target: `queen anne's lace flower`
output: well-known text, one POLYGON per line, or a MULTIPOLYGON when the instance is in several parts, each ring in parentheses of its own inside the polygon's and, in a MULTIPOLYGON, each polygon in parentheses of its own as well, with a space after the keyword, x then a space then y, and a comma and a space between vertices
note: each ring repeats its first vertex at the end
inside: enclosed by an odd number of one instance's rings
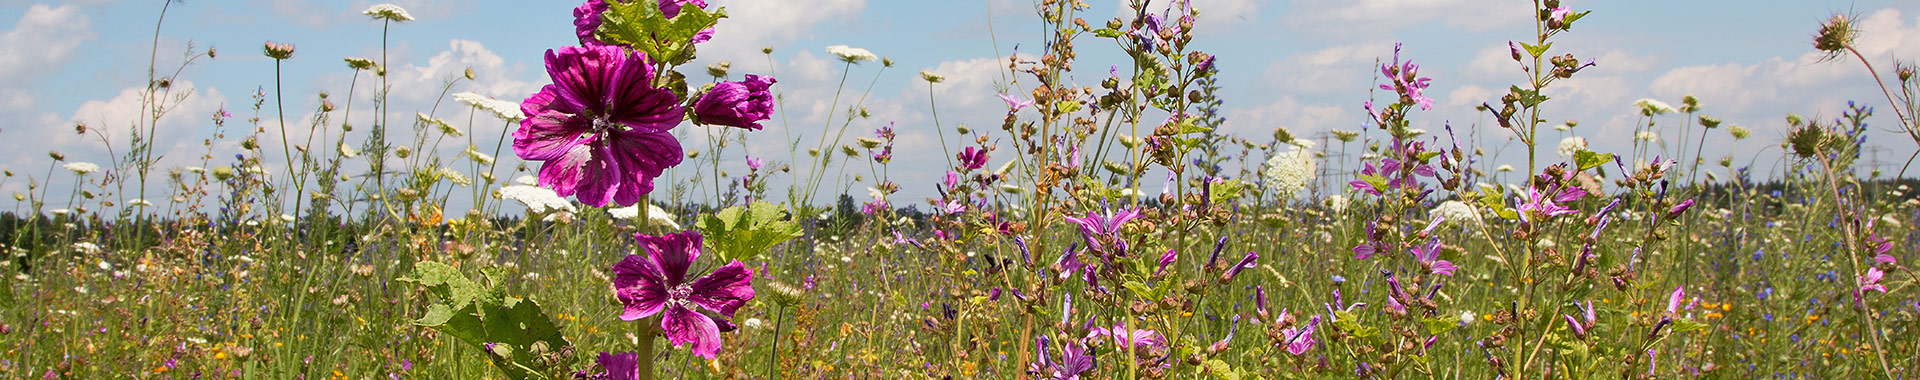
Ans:
POLYGON ((94 163, 86 162, 73 162, 63 165, 63 168, 72 172, 78 175, 84 176, 97 171, 101 168, 94 163))
POLYGON ((518 104, 508 101, 496 99, 472 92, 461 92, 453 95, 454 99, 470 106, 493 113, 498 118, 511 122, 516 122, 525 119, 525 115, 520 109, 518 104))
POLYGON ((834 45, 826 48, 827 52, 838 57, 844 62, 855 63, 862 61, 873 61, 878 60, 878 56, 866 49, 852 47, 845 45, 834 45))
POLYGON ((509 199, 519 202, 526 206, 529 212, 536 213, 546 212, 550 210, 565 211, 575 211, 574 206, 552 190, 535 186, 523 185, 503 186, 498 192, 502 198, 509 199))
POLYGON ((1264 173, 1265 185, 1272 191, 1282 197, 1289 197, 1305 189, 1307 185, 1313 180, 1317 170, 1317 164, 1314 160, 1313 152, 1303 149, 1293 149, 1286 152, 1277 153, 1267 161, 1264 173))
POLYGON ((1575 153, 1588 149, 1588 141, 1582 137, 1575 136, 1564 138, 1560 143, 1557 152, 1561 157, 1572 157, 1575 153))
POLYGON ((375 4, 364 11, 363 14, 379 19, 383 19, 398 22, 406 22, 415 20, 405 9, 397 5, 389 3, 375 4))

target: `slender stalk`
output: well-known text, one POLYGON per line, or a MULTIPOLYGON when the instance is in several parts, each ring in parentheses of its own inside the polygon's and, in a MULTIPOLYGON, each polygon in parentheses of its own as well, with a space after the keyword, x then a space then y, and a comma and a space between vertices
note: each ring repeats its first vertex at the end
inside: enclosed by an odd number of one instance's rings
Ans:
POLYGON ((785 306, 777 306, 775 315, 776 323, 772 342, 771 351, 767 358, 767 369, 765 378, 770 379, 776 378, 778 352, 782 327, 785 306))
POLYGON ((287 173, 293 176, 295 191, 293 195, 294 207, 293 217, 299 219, 302 204, 301 199, 304 195, 303 176, 299 174, 291 155, 292 147, 288 139, 285 119, 282 77, 282 67, 283 59, 275 59, 275 91, 277 116, 283 148, 283 156, 287 165, 287 173))

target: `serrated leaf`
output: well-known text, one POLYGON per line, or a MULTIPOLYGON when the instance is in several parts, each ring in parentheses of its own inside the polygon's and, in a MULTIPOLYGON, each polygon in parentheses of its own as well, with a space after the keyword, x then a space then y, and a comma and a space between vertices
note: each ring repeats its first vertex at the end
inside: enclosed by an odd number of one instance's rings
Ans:
POLYGON ((801 227, 786 215, 783 207, 762 201, 758 201, 745 207, 737 206, 727 208, 713 214, 702 216, 695 226, 703 234, 707 248, 721 255, 723 260, 749 260, 762 254, 778 244, 802 235, 801 227))
POLYGON ((1060 113, 1072 113, 1081 109, 1082 103, 1075 100, 1063 100, 1055 102, 1054 110, 1060 113))
POLYGON ((1532 45, 1524 43, 1519 44, 1533 57, 1537 58, 1543 56, 1551 47, 1552 43, 1548 43, 1543 45, 1532 45))
MULTIPOLYGON (((422 262, 415 265, 414 273, 400 279, 427 287, 437 300, 429 306, 425 314, 413 322, 459 339, 488 354, 495 366, 509 378, 520 379, 546 376, 569 367, 568 357, 550 355, 556 352, 570 351, 568 342, 561 334, 558 328, 534 301, 517 297, 487 294, 504 294, 504 286, 485 290, 451 266, 435 262, 422 262)), ((503 271, 487 270, 489 277, 505 276, 503 271)))
POLYGON ((1383 192, 1387 189, 1387 180, 1385 177, 1374 175, 1360 175, 1358 178, 1369 185, 1373 190, 1383 192))
POLYGON ((1459 327, 1459 319, 1453 318, 1426 318, 1421 320, 1429 335, 1440 335, 1451 331, 1459 327))
POLYGON ((1221 183, 1211 185, 1210 204, 1224 204, 1238 198, 1245 189, 1244 183, 1239 179, 1235 179, 1225 181, 1221 183))
POLYGON ((1109 28, 1101 28, 1093 31, 1094 35, 1098 37, 1105 38, 1113 38, 1123 36, 1125 33, 1115 29, 1109 28))
POLYGON ((679 64, 692 60, 694 47, 692 39, 702 31, 712 27, 721 19, 727 16, 723 7, 710 11, 700 7, 682 7, 678 15, 669 19, 660 11, 658 2, 645 1, 625 2, 608 2, 609 9, 602 14, 603 22, 596 36, 606 43, 632 46, 635 51, 642 52, 657 61, 679 64))
POLYGON ((1601 166, 1610 161, 1612 156, 1585 150, 1580 150, 1575 153, 1575 160, 1581 171, 1590 170, 1601 166))

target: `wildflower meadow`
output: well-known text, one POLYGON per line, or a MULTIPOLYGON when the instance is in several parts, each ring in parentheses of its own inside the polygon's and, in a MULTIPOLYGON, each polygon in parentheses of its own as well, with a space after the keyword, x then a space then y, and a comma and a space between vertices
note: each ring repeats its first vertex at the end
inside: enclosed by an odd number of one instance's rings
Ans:
MULTIPOLYGON (((1208 50, 1206 29, 1236 16, 1205 1, 1123 0, 1116 15, 1077 0, 989 1, 995 10, 1037 19, 1038 28, 978 29, 1003 47, 976 77, 945 65, 916 72, 876 51, 845 45, 748 47, 727 54, 764 55, 768 63, 700 60, 749 36, 721 26, 749 16, 725 0, 595 0, 527 5, 574 21, 501 25, 514 33, 568 33, 568 41, 519 57, 540 80, 509 96, 487 95, 474 68, 450 69, 444 80, 395 80, 421 68, 389 62, 414 46, 390 43, 391 36, 424 33, 407 5, 369 4, 346 20, 379 37, 349 41, 365 55, 327 58, 301 49, 308 41, 267 40, 241 48, 194 45, 160 27, 194 18, 198 3, 164 0, 95 6, 134 7, 155 27, 148 56, 140 81, 131 124, 74 124, 74 132, 106 154, 75 157, 17 144, 1 185, 17 202, 0 217, 0 378, 33 379, 1606 379, 1912 379, 1920 376, 1920 290, 1914 270, 1920 190, 1910 157, 1870 167, 1874 147, 1920 148, 1920 83, 1911 57, 1861 53, 1865 46, 1914 35, 1875 36, 1858 11, 1808 15, 1784 41, 1873 91, 1833 95, 1832 114, 1781 108, 1764 120, 1722 120, 1706 95, 1589 105, 1563 96, 1616 63, 1586 31, 1639 15, 1594 12, 1568 0, 1502 0, 1533 32, 1503 36, 1484 61, 1509 83, 1469 96, 1429 89, 1464 72, 1431 66, 1419 38, 1358 52, 1369 82, 1330 87, 1364 123, 1227 129, 1233 87, 1260 86, 1222 78, 1235 55, 1208 50), (248 59, 257 88, 179 128, 164 126, 196 92, 195 78, 241 74, 190 70, 213 60, 248 59), (936 94, 967 80, 993 84, 979 107, 948 106, 936 94), (884 79, 907 81, 924 103, 879 107, 872 88, 884 79), (1566 113, 1604 108, 1624 130, 1584 126, 1566 113), (340 87, 317 93, 288 93, 286 84, 325 74, 340 87), (795 48, 822 59, 802 69, 774 64, 773 54, 795 48), (821 93, 788 89, 796 80, 838 84, 821 93), (891 121, 907 107, 932 118, 891 121), (1468 112, 1469 118, 1436 118, 1445 109, 1468 112)), ((0 140, 25 128, 0 123, 0 140)))

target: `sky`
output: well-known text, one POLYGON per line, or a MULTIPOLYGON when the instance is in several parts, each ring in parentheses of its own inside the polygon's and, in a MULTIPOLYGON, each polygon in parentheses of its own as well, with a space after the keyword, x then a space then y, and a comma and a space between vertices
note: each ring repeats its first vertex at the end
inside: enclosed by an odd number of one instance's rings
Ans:
MULTIPOLYGON (((17 174, 0 182, 0 193, 25 193, 29 179, 49 184, 50 209, 72 193, 74 176, 51 168, 48 151, 60 151, 68 160, 107 163, 125 152, 151 59, 164 77, 175 71, 173 106, 158 125, 162 168, 230 164, 259 90, 265 93, 263 155, 279 163, 275 62, 260 53, 263 42, 292 43, 297 53, 278 68, 291 139, 305 139, 322 91, 342 107, 352 97, 350 124, 370 123, 372 86, 343 63, 344 57, 380 57, 384 37, 393 81, 389 119, 406 121, 417 111, 452 121, 488 152, 506 124, 472 111, 442 94, 469 91, 517 103, 549 81, 541 60, 546 50, 574 44, 570 1, 398 0, 418 21, 384 26, 359 12, 374 3, 361 0, 193 0, 169 4, 158 32, 163 0, 0 1, 0 151, 0 167, 17 174), (209 116, 222 108, 237 116, 211 150, 202 143, 216 132, 209 116), (218 54, 182 65, 188 47, 213 48, 218 54), (73 133, 77 123, 104 131, 108 140, 73 133), (477 79, 446 83, 471 67, 477 79)), ((1705 114, 1753 129, 1753 138, 1736 142, 1716 129, 1704 157, 1733 155, 1765 175, 1776 166, 1788 112, 1831 120, 1850 99, 1878 107, 1866 162, 1893 173, 1916 143, 1888 126, 1899 125, 1867 70, 1857 60, 1820 61, 1809 43, 1820 22, 1836 12, 1855 15, 1862 33, 1856 46, 1890 79, 1894 59, 1920 59, 1920 2, 1879 0, 1831 1, 1612 1, 1566 1, 1574 9, 1594 12, 1556 40, 1555 51, 1597 60, 1597 66, 1549 89, 1546 120, 1578 120, 1572 135, 1585 137, 1596 152, 1625 152, 1639 117, 1632 103, 1645 97, 1676 104, 1687 94, 1699 97, 1705 114)), ((740 173, 747 155, 787 162, 789 135, 811 144, 861 94, 871 116, 848 124, 849 140, 891 122, 900 135, 889 177, 904 187, 895 204, 912 204, 930 195, 944 170, 931 104, 942 126, 970 125, 995 131, 1007 108, 995 94, 1006 89, 1004 56, 1038 51, 1043 29, 1030 1, 708 0, 730 14, 686 71, 696 78, 710 62, 731 61, 732 74, 773 74, 779 81, 783 113, 721 155, 723 169, 740 173), (873 62, 847 66, 824 51, 830 44, 866 48, 897 63, 889 69, 873 62), (923 69, 948 78, 930 90, 917 73, 923 69)), ((1201 14, 1191 48, 1218 56, 1227 133, 1266 141, 1276 126, 1316 139, 1332 129, 1360 130, 1377 60, 1391 60, 1394 43, 1432 79, 1433 109, 1413 114, 1414 126, 1437 132, 1448 123, 1501 153, 1498 162, 1524 163, 1505 133, 1472 108, 1525 79, 1517 64, 1506 57, 1508 40, 1532 40, 1528 1, 1446 0, 1192 0, 1201 14)), ((1114 46, 1089 37, 1079 44, 1081 82, 1092 85, 1123 57, 1114 46)), ((1082 15, 1095 25, 1120 15, 1128 0, 1091 0, 1082 15)), ((685 149, 707 151, 706 130, 689 124, 681 127, 685 149)), ((1552 149, 1563 135, 1543 132, 1543 160, 1556 160, 1552 149)), ((869 177, 849 191, 863 202, 869 177)), ((449 157, 467 144, 446 143, 440 150, 449 157)), ((685 183, 691 173, 677 172, 663 183, 685 183)), ((1687 123, 1678 116, 1662 116, 1660 125, 1687 123)), ((519 165, 508 148, 501 168, 519 165)), ((790 176, 773 178, 774 188, 783 189, 790 176)), ((1149 9, 1166 9, 1168 0, 1154 0, 1149 9)), ((1351 158, 1328 167, 1356 167, 1351 158)), ((363 126, 348 141, 365 136, 363 126)))

